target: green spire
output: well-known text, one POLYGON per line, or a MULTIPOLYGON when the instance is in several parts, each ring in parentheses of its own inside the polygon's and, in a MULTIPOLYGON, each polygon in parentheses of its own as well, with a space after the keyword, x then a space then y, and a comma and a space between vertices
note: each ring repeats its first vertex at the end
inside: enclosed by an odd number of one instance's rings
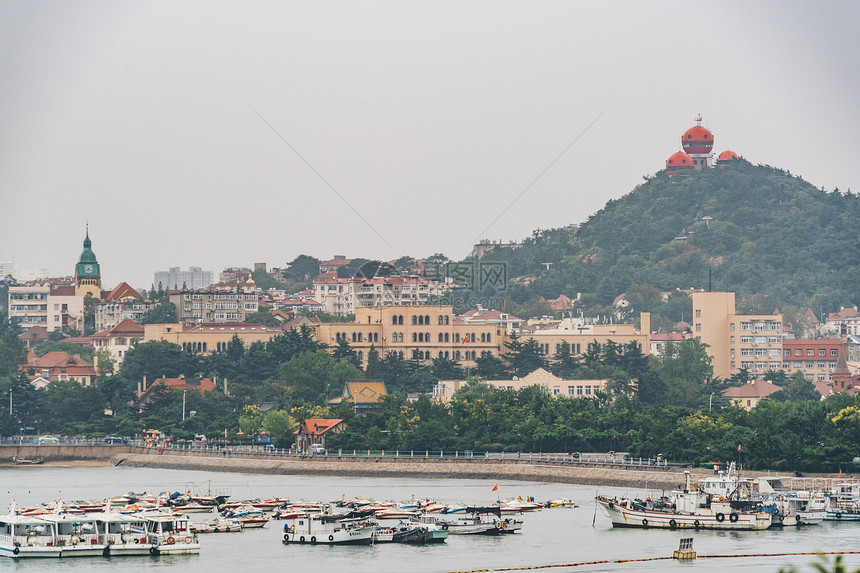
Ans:
POLYGON ((92 243, 88 233, 88 223, 87 226, 86 235, 83 244, 84 248, 76 268, 76 274, 79 276, 99 276, 99 265, 96 256, 92 250, 92 243))

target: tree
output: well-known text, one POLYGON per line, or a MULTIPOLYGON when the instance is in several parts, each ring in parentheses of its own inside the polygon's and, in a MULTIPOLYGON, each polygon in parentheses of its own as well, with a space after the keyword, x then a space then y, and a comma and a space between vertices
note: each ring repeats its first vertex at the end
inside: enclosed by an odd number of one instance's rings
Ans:
POLYGON ((245 323, 254 323, 261 324, 265 326, 275 327, 280 325, 281 321, 275 317, 267 310, 261 310, 254 313, 245 314, 245 323))
POLYGON ((93 363, 95 352, 94 347, 87 345, 83 345, 62 341, 56 341, 47 340, 38 344, 33 348, 33 352, 38 356, 43 356, 49 352, 56 352, 54 351, 64 352, 72 356, 77 355, 88 362, 93 363))
POLYGON ((183 351, 180 346, 166 341, 152 341, 139 344, 127 351, 118 373, 124 380, 135 384, 143 380, 145 375, 149 384, 161 376, 176 377, 181 374, 192 376, 196 373, 198 365, 195 359, 188 353, 183 351))
POLYGON ((285 447, 283 445, 292 441, 292 432, 298 428, 298 422, 291 417, 289 413, 283 410, 275 410, 266 413, 262 423, 262 428, 269 434, 279 447, 285 447))
POLYGON ((800 371, 796 371, 782 384, 783 389, 771 395, 770 398, 779 401, 790 401, 821 400, 821 395, 817 390, 812 381, 806 379, 805 375, 800 371))
POLYGON ((506 366, 503 360, 487 351, 483 351, 480 356, 475 358, 476 368, 474 374, 480 378, 490 380, 510 379, 511 375, 506 366))
POLYGON ((263 269, 252 271, 251 275, 256 286, 264 291, 271 289, 283 288, 285 285, 263 269))
POLYGON ((167 301, 160 303, 146 311, 140 321, 140 324, 159 324, 176 323, 177 319, 176 306, 171 302, 167 301))
POLYGON ((666 387, 666 401, 671 404, 693 406, 700 404, 703 395, 711 393, 705 389, 711 381, 713 374, 712 359, 707 352, 707 346, 698 337, 677 342, 668 339, 661 355, 653 358, 653 370, 663 381, 666 387))
POLYGON ((99 377, 108 377, 113 375, 116 367, 116 360, 107 348, 101 347, 95 351, 94 363, 97 366, 99 377))
POLYGON ((14 329, 10 328, 0 338, 0 377, 12 375, 18 371, 19 366, 25 363, 27 354, 26 345, 14 329))
POLYGON ((332 355, 335 359, 341 360, 345 360, 357 368, 361 368, 361 362, 356 351, 351 347, 349 343, 344 337, 338 340, 337 344, 333 350, 332 355))
POLYGON ((263 425, 264 416, 256 405, 247 405, 243 407, 243 412, 239 417, 238 424, 241 431, 245 434, 250 436, 259 432, 263 425))
POLYGON ((362 379, 363 372, 345 359, 339 359, 322 350, 314 352, 306 352, 295 357, 280 366, 279 371, 279 380, 285 384, 289 389, 284 401, 303 402, 322 406, 327 395, 332 396, 338 395, 348 380, 355 379, 362 379))
POLYGON ((378 350, 377 352, 374 345, 372 345, 368 352, 367 365, 365 369, 365 375, 367 379, 381 379, 381 373, 382 373, 378 350))
POLYGON ((291 282, 307 282, 319 275, 320 260, 311 256, 301 254, 287 264, 287 268, 283 272, 284 278, 291 282))
POLYGON ((523 343, 516 334, 513 334, 510 341, 503 343, 509 352, 502 354, 503 359, 508 363, 514 376, 522 377, 539 368, 545 368, 547 364, 545 359, 541 356, 538 343, 531 337, 523 343))

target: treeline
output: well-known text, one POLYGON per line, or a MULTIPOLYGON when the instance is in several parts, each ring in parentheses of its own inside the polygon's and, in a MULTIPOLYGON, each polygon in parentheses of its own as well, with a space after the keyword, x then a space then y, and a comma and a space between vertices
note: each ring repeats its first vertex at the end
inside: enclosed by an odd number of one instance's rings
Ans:
POLYGON ((255 433, 268 431, 277 447, 288 447, 299 422, 310 417, 346 419, 347 431, 329 437, 329 447, 348 449, 559 451, 625 451, 638 458, 662 455, 670 460, 696 464, 737 459, 739 443, 746 468, 808 471, 850 470, 860 442, 860 399, 840 394, 822 402, 802 376, 771 376, 784 389, 749 413, 732 405, 719 393, 729 384, 743 383, 743 374, 732 380, 713 379, 710 359, 697 339, 667 345, 663 357, 644 356, 636 345, 591 344, 583 356, 574 356, 563 344, 550 356, 542 356, 535 341, 513 338, 500 357, 481 356, 476 367, 465 373, 459 364, 439 359, 429 363, 373 352, 363 372, 354 351, 345 342, 326 352, 306 330, 288 331, 268 342, 244 346, 236 337, 225 351, 203 356, 166 342, 142 343, 130 351, 116 373, 106 363, 96 386, 84 387, 75 382, 53 382, 38 390, 18 368, 25 356, 25 346, 13 328, 0 335, 0 387, 6 400, 12 397, 12 414, 5 408, 0 416, 0 435, 15 435, 20 427, 70 435, 133 435, 146 428, 161 429, 177 438, 190 438, 197 434, 246 441, 255 433), (518 391, 498 390, 474 380, 443 405, 425 396, 437 380, 479 375, 498 380, 522 375, 544 366, 564 378, 608 379, 607 391, 592 398, 553 396, 543 388, 531 387, 518 391), (383 379, 390 394, 367 415, 356 415, 351 403, 328 409, 325 399, 339 395, 348 379, 383 379), (146 377, 148 385, 161 376, 207 376, 215 380, 221 392, 172 391, 156 393, 150 402, 133 407, 137 386, 146 377), (409 393, 422 394, 416 401, 406 400, 409 393), (267 413, 258 408, 268 402, 267 413))

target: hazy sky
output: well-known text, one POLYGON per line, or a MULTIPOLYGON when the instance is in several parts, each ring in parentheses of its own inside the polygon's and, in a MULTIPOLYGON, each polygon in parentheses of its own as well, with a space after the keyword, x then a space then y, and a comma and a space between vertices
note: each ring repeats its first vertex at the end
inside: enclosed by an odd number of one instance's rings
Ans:
POLYGON ((46 268, 56 275, 73 274, 88 221, 105 288, 122 281, 149 289, 154 271, 192 265, 215 271, 262 262, 279 267, 303 252, 324 259, 336 254, 385 259, 441 253, 460 259, 479 237, 515 240, 535 230, 581 221, 661 168, 698 112, 714 132, 717 151, 731 148, 751 161, 785 168, 820 187, 860 190, 860 46, 858 2, 482 2, 98 1, 4 0, 0 5, 0 257, 20 268, 46 268), (493 222, 581 133, 580 137, 506 213, 493 222))

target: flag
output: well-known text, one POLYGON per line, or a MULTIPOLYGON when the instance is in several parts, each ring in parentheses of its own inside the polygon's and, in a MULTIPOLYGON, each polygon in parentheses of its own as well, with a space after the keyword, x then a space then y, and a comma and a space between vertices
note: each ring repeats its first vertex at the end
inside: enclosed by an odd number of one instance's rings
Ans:
POLYGON ((740 453, 741 449, 741 445, 739 442, 738 446, 738 450, 740 453))
POLYGON ((492 491, 496 491, 498 490, 498 486, 496 483, 492 489, 492 491))

